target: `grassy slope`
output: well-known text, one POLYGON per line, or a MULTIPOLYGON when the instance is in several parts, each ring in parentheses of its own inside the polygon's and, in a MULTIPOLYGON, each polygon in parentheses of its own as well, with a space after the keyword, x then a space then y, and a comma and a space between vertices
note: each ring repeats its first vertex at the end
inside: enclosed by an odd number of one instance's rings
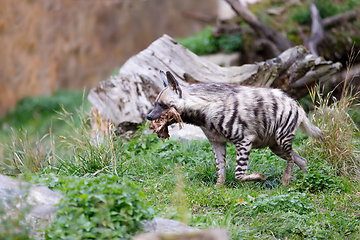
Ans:
MULTIPOLYGON (((359 221, 360 211, 360 188, 358 182, 335 176, 334 171, 328 166, 315 149, 311 147, 313 143, 304 135, 298 135, 293 146, 302 155, 306 155, 309 160, 309 174, 304 176, 296 167, 293 175, 294 180, 290 187, 285 188, 281 186, 281 175, 284 169, 285 162, 272 154, 269 149, 253 150, 250 159, 249 172, 263 172, 269 179, 262 183, 237 183, 234 178, 234 173, 236 152, 233 146, 228 145, 227 168, 227 188, 215 188, 216 177, 214 159, 210 144, 206 141, 188 141, 180 142, 173 140, 168 140, 164 143, 153 134, 145 134, 146 127, 140 130, 137 137, 127 142, 120 139, 107 139, 104 143, 96 144, 89 139, 87 121, 81 121, 69 113, 54 115, 66 119, 65 123, 56 124, 57 133, 53 135, 52 141, 32 143, 30 139, 20 138, 28 144, 19 145, 15 152, 22 156, 21 161, 13 156, 14 149, 5 150, 7 165, 1 164, 2 171, 9 174, 23 173, 31 182, 46 179, 49 173, 54 173, 59 176, 72 175, 92 177, 101 173, 112 174, 134 181, 144 190, 146 199, 155 209, 156 215, 180 220, 198 228, 219 227, 226 228, 233 239, 239 239, 308 238, 329 239, 348 238, 352 239, 360 237, 359 221), (32 155, 35 146, 43 150, 32 155), (32 162, 43 162, 34 168, 32 162)), ((53 118, 46 114, 47 120, 38 119, 44 126, 53 118)), ((3 138, 2 143, 11 143, 11 138, 3 138)), ((31 127, 32 119, 23 128, 31 127)), ((354 143, 359 147, 359 141, 355 139, 354 143)), ((52 186, 51 180, 47 185, 52 186)))
MULTIPOLYGON (((360 239, 360 183, 351 178, 337 176, 338 171, 325 162, 331 153, 326 152, 328 146, 319 145, 300 133, 295 140, 294 147, 299 154, 308 158, 309 174, 304 175, 295 167, 292 184, 286 188, 281 186, 281 177, 285 164, 283 160, 273 155, 269 149, 253 150, 250 159, 249 172, 263 172, 269 179, 262 183, 236 183, 234 175, 236 153, 233 146, 228 145, 227 168, 227 187, 218 189, 214 187, 216 180, 214 157, 208 141, 187 141, 181 142, 170 140, 163 142, 154 135, 144 134, 145 129, 141 130, 136 138, 128 142, 118 139, 106 139, 105 143, 97 144, 90 140, 87 116, 89 105, 85 100, 83 107, 84 111, 76 112, 83 103, 83 92, 68 92, 64 91, 49 97, 28 98, 22 101, 15 110, 0 121, 0 172, 12 175, 21 174, 30 181, 45 183, 53 189, 55 185, 51 173, 60 176, 85 176, 90 178, 101 173, 112 174, 134 181, 143 189, 146 201, 150 202, 157 215, 180 220, 198 228, 219 227, 226 228, 233 239, 272 239, 276 238, 309 239, 360 239), (61 109, 60 104, 64 105, 66 112, 61 109)), ((289 22, 288 26, 279 26, 294 42, 301 43, 292 26, 292 22, 308 21, 308 7, 295 7, 290 13, 292 17, 283 15, 263 20, 268 23, 277 22, 289 22), (284 17, 291 21, 278 19, 284 17)), ((353 152, 360 150, 359 133, 355 132, 349 139, 353 152)), ((223 43, 210 41, 211 45, 224 50, 227 42, 234 43, 225 39, 223 43)), ((257 10, 260 15, 267 7, 257 10)), ((334 136, 331 142, 341 141, 334 136)), ((202 33, 209 36, 209 28, 202 33)), ((203 41, 201 37, 190 42, 203 41)), ((237 36, 238 42, 242 40, 237 36)))

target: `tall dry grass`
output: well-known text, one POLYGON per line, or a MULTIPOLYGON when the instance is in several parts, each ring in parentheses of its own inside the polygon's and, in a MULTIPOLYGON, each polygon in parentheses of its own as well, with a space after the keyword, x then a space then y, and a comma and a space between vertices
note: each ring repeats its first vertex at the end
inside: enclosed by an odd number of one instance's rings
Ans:
POLYGON ((28 132, 24 130, 17 132, 13 130, 11 141, 9 144, 2 144, 3 152, 3 158, 0 162, 0 173, 10 175, 14 175, 20 173, 31 173, 40 172, 53 167, 57 161, 55 153, 55 147, 54 136, 50 133, 46 134, 39 139, 39 138, 29 136, 28 132))
MULTIPOLYGON (((316 152, 319 159, 322 159, 334 169, 338 175, 353 178, 360 180, 360 147, 359 130, 349 114, 349 109, 360 106, 354 103, 356 98, 360 96, 360 91, 351 87, 351 81, 354 79, 347 74, 343 82, 343 87, 340 99, 333 97, 333 90, 326 94, 325 95, 322 87, 318 86, 310 90, 310 95, 312 100, 316 105, 312 119, 313 122, 324 132, 325 142, 310 140, 310 144, 306 147, 308 152, 316 152)), ((355 53, 351 51, 347 68, 347 73, 349 73, 354 62, 359 53, 355 53)))

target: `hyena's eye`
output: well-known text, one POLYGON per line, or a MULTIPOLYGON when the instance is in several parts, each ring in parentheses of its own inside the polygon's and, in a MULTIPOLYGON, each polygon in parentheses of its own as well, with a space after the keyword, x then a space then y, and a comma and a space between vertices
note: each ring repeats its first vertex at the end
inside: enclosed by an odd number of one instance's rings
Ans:
POLYGON ((165 109, 169 108, 165 103, 161 102, 158 103, 161 108, 165 109))

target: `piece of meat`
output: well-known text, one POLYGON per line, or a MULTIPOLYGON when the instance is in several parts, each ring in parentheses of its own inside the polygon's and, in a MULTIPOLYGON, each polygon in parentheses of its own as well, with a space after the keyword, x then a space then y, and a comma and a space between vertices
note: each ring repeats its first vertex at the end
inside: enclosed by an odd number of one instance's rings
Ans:
POLYGON ((171 107, 167 112, 160 116, 157 120, 153 120, 151 123, 150 129, 155 133, 156 133, 159 138, 162 138, 163 141, 168 138, 170 137, 168 130, 168 126, 169 126, 174 123, 179 123, 180 130, 182 127, 182 122, 183 122, 179 114, 176 110, 175 108, 171 107))

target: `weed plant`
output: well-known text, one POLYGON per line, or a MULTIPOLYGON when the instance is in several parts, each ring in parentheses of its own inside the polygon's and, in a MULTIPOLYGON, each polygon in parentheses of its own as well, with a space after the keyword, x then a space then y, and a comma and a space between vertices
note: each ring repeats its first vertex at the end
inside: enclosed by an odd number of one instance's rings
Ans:
POLYGON ((55 216, 56 221, 51 224, 48 229, 44 229, 46 239, 113 239, 118 238, 125 239, 129 238, 139 231, 142 225, 141 220, 150 220, 153 216, 153 212, 148 203, 143 201, 144 195, 142 191, 135 185, 129 181, 110 174, 106 175, 100 174, 94 177, 68 177, 64 176, 58 177, 53 174, 47 174, 43 175, 27 175, 28 179, 37 184, 44 183, 52 189, 56 191, 61 191, 64 195, 59 204, 60 208, 57 212, 55 216))

